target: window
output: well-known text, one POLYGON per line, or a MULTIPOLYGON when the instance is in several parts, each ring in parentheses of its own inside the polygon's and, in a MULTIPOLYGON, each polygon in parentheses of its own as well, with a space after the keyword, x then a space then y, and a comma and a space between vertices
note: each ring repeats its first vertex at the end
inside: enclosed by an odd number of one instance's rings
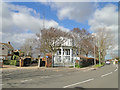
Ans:
POLYGON ((4 50, 4 48, 1 49, 4 50))
POLYGON ((57 51, 57 55, 61 55, 61 49, 58 49, 57 51))
POLYGON ((70 62, 70 56, 65 56, 63 57, 64 59, 65 64, 66 63, 70 62))
POLYGON ((57 62, 61 62, 61 56, 60 55, 57 59, 57 62))
POLYGON ((63 55, 70 55, 70 49, 63 49, 63 55))
POLYGON ((8 54, 11 54, 11 51, 8 50, 8 54))

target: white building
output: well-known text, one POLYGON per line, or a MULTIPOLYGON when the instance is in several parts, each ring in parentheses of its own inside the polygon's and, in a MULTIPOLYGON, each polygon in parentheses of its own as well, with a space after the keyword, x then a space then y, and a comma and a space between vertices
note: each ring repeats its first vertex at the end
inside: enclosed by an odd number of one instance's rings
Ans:
POLYGON ((61 45, 62 46, 58 48, 54 58, 54 66, 73 66, 74 64, 74 59, 75 55, 73 50, 75 50, 74 43, 72 39, 65 38, 67 39, 65 40, 66 42, 61 45))

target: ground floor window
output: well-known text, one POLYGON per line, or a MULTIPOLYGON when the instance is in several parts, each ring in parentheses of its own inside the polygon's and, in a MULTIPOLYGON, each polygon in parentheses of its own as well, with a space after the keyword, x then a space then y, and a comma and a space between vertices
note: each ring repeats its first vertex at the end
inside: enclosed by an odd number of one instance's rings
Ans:
POLYGON ((63 58, 64 62, 70 62, 70 56, 64 56, 63 58))

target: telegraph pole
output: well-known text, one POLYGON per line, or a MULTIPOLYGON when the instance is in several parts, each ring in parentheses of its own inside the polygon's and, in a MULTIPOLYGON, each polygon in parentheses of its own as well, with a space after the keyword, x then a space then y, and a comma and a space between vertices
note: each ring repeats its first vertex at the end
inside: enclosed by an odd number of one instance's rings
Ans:
POLYGON ((101 50, 100 49, 100 45, 99 44, 100 44, 98 40, 99 51, 99 66, 101 64, 100 61, 101 61, 100 58, 101 57, 100 54, 101 50))
POLYGON ((94 65, 96 65, 96 63, 95 56, 96 58, 95 53, 95 44, 94 46, 94 65))

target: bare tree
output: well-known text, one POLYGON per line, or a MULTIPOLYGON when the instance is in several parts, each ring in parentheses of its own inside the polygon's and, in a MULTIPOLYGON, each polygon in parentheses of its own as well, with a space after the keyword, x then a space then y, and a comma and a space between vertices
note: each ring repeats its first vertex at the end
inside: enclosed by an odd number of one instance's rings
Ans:
POLYGON ((74 42, 76 47, 78 48, 78 53, 79 55, 84 54, 87 56, 89 55, 87 54, 93 54, 93 49, 94 51, 93 47, 94 48, 92 36, 88 31, 84 29, 80 30, 79 28, 74 28, 73 31, 74 42))
POLYGON ((96 31, 97 37, 97 43, 99 54, 99 59, 103 61, 105 60, 105 57, 107 53, 107 50, 109 50, 113 48, 114 41, 113 40, 113 35, 108 31, 111 31, 105 28, 98 28, 97 33, 96 31))
POLYGON ((26 39, 24 43, 21 47, 21 49, 24 53, 25 56, 30 55, 28 56, 32 56, 33 46, 33 38, 30 38, 26 39))
POLYGON ((45 28, 41 30, 41 37, 40 34, 36 34, 38 38, 38 48, 36 49, 41 50, 39 51, 45 55, 47 53, 51 53, 54 59, 54 55, 59 47, 66 42, 67 38, 66 40, 66 36, 68 38, 72 38, 72 35, 71 37, 70 33, 62 31, 62 30, 56 28, 52 28, 52 27, 48 29, 45 29, 45 28))
POLYGON ((49 28, 51 29, 46 29, 41 31, 41 35, 42 33, 41 38, 41 46, 40 50, 46 53, 48 52, 55 53, 56 52, 56 48, 60 47, 61 45, 65 43, 67 39, 65 37, 69 38, 68 37, 70 38, 70 34, 66 32, 63 32, 62 30, 55 28, 49 28))

